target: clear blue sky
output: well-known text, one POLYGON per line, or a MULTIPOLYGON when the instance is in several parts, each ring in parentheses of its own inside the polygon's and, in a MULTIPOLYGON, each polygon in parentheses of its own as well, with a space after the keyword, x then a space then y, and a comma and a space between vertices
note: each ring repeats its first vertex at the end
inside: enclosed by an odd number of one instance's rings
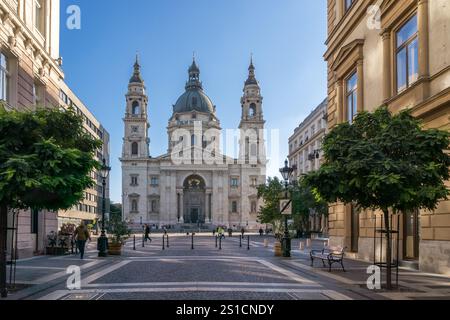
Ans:
MULTIPOLYGON (((217 107, 217 113, 223 129, 236 129, 239 123, 241 113, 240 100, 251 53, 253 51, 257 77, 260 82, 264 99, 263 108, 268 129, 280 129, 280 163, 288 154, 288 139, 294 129, 326 96, 326 65, 323 59, 326 35, 326 0, 189 0, 61 0, 61 54, 64 59, 66 82, 110 133, 112 158, 111 197, 113 201, 121 202, 121 171, 119 159, 122 149, 123 127, 122 119, 125 108, 125 95, 136 51, 140 53, 143 76, 146 82, 149 98, 151 156, 157 156, 167 151, 167 140, 166 129, 173 105, 183 92, 189 66, 195 51, 206 93, 217 107), (70 30, 66 28, 66 7, 75 4, 81 7, 82 18, 81 30, 70 30)), ((283 164, 271 162, 268 175, 278 175, 277 169, 283 164)))

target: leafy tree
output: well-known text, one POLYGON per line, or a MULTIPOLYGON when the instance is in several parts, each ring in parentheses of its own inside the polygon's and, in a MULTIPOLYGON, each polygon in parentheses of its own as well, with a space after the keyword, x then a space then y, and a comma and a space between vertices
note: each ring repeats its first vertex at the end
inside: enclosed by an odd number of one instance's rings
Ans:
POLYGON ((296 181, 292 183, 291 189, 293 212, 294 225, 297 230, 309 232, 309 219, 312 212, 314 212, 320 215, 328 216, 328 203, 322 199, 316 194, 314 194, 312 189, 306 184, 302 181, 296 181))
POLYGON ((285 187, 283 182, 277 177, 271 178, 269 176, 267 183, 263 185, 258 186, 257 190, 258 192, 257 194, 259 199, 263 199, 265 205, 261 206, 258 218, 259 221, 264 224, 272 224, 275 228, 276 234, 280 229, 282 218, 280 211, 279 204, 281 199, 280 194, 285 191, 285 187))
POLYGON ((81 117, 77 116, 72 110, 65 111, 54 108, 49 109, 39 108, 35 111, 20 112, 16 111, 7 112, 4 107, 0 105, 0 276, 0 288, 2 296, 6 296, 6 256, 7 218, 8 208, 24 209, 31 208, 38 210, 46 209, 53 211, 69 209, 83 198, 85 188, 94 187, 95 183, 89 175, 94 169, 98 169, 100 165, 94 158, 95 151, 101 146, 102 142, 94 139, 84 131, 81 117))
POLYGON ((112 234, 111 241, 115 244, 123 244, 123 241, 130 236, 131 232, 132 231, 128 228, 128 224, 122 220, 121 216, 116 215, 112 215, 107 223, 109 232, 112 234))
MULTIPOLYGON (((427 130, 423 129, 420 121, 414 118, 408 110, 394 115, 385 107, 380 107, 373 113, 361 112, 352 124, 344 123, 337 126, 324 138, 323 150, 325 154, 325 162, 321 169, 308 175, 304 181, 328 202, 336 202, 353 203, 361 209, 382 210, 384 218, 384 225, 387 243, 386 250, 387 262, 392 260, 390 213, 408 212, 420 209, 434 210, 440 200, 446 199, 450 192, 443 182, 449 179, 450 156, 442 150, 447 150, 450 143, 448 132, 433 129, 427 130)), ((391 268, 388 262, 387 275, 387 288, 391 289, 391 268)))
MULTIPOLYGON (((294 227, 301 230, 308 230, 310 213, 313 210, 321 214, 328 214, 328 206, 326 202, 313 194, 310 187, 300 182, 293 182, 288 188, 291 197, 293 210, 294 227)), ((284 182, 276 177, 274 178, 269 178, 267 184, 258 187, 258 197, 264 199, 264 204, 261 208, 259 214, 259 221, 274 225, 276 228, 276 232, 280 230, 283 223, 283 217, 280 212, 280 205, 281 195, 286 191, 284 182)))
POLYGON ((116 216, 120 217, 121 220, 122 216, 122 205, 118 203, 111 203, 110 206, 110 215, 111 217, 116 216))

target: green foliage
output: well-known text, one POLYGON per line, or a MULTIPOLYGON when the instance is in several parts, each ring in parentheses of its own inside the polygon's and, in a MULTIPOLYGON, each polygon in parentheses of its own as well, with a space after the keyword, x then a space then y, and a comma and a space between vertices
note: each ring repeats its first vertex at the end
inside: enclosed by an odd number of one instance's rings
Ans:
MULTIPOLYGON (((294 228, 304 230, 308 228, 308 220, 311 211, 327 215, 328 213, 328 204, 316 195, 314 195, 310 187, 303 183, 299 182, 293 182, 289 187, 289 194, 292 200, 294 228)), ((273 224, 278 231, 277 225, 281 228, 283 216, 281 215, 279 206, 282 194, 285 192, 285 184, 276 177, 274 178, 269 178, 267 184, 258 187, 258 197, 264 199, 264 204, 261 208, 259 214, 259 222, 273 224)))
POLYGON ((298 182, 292 182, 291 189, 293 212, 294 225, 295 229, 300 230, 309 231, 309 218, 312 211, 321 215, 328 215, 328 203, 316 194, 313 191, 307 184, 302 181, 298 182))
POLYGON ((94 139, 84 131, 81 118, 71 110, 67 111, 63 110, 40 108, 35 111, 20 112, 16 111, 7 112, 0 106, 0 204, 6 205, 13 208, 29 208, 54 210, 69 209, 83 198, 84 190, 95 185, 95 181, 90 178, 90 172, 101 166, 94 158, 94 152, 100 147, 102 142, 94 139))
POLYGON ((278 177, 272 178, 269 177, 267 183, 264 185, 259 185, 257 189, 258 193, 257 194, 259 199, 263 199, 264 205, 260 209, 258 219, 261 223, 266 224, 270 224, 279 225, 282 218, 280 211, 279 205, 280 199, 280 194, 285 190, 284 183, 277 178, 278 177))
POLYGON ((418 209, 434 210, 439 201, 446 198, 450 192, 443 182, 449 179, 450 156, 442 150, 447 150, 450 143, 448 132, 432 129, 424 131, 419 120, 415 119, 408 110, 394 115, 385 107, 381 107, 373 113, 362 112, 356 118, 353 124, 344 123, 337 126, 324 138, 323 149, 325 156, 325 162, 321 169, 308 175, 305 179, 306 183, 313 188, 314 192, 329 202, 341 201, 345 203, 354 203, 362 209, 381 209, 385 213, 390 207, 396 212, 406 212, 418 209))
POLYGON ((110 240, 114 243, 123 243, 123 241, 131 235, 131 231, 128 227, 127 223, 123 222, 120 216, 114 215, 110 217, 111 218, 107 222, 109 232, 113 235, 110 240))

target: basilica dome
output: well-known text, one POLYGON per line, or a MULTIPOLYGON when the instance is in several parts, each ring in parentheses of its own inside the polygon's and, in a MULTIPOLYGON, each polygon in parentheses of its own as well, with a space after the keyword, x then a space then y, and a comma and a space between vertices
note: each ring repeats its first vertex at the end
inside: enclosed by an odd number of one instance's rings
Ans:
POLYGON ((200 71, 194 60, 193 63, 189 69, 189 79, 186 84, 185 91, 179 98, 173 108, 173 113, 183 113, 195 111, 206 113, 214 113, 214 106, 210 98, 203 92, 202 84, 199 79, 200 71))

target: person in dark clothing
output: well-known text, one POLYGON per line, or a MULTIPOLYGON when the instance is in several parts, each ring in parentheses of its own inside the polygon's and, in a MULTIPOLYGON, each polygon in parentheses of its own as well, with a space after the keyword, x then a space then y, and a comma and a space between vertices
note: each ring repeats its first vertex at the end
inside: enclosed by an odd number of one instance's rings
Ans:
POLYGON ((260 236, 263 236, 264 232, 265 231, 261 228, 260 227, 259 232, 260 236))
POLYGON ((228 231, 229 237, 233 237, 232 236, 233 231, 232 228, 229 228, 228 231))
POLYGON ((85 225, 84 221, 81 221, 80 226, 77 227, 74 233, 74 236, 77 242, 77 246, 79 250, 81 259, 84 259, 85 248, 87 240, 91 241, 91 239, 90 234, 88 229, 85 225))
POLYGON ((152 240, 149 235, 150 233, 150 228, 146 223, 145 228, 145 240, 147 243, 147 240, 151 240, 149 241, 152 242, 152 240))
POLYGON ((242 237, 244 237, 245 233, 245 229, 243 228, 242 227, 241 232, 242 237))

